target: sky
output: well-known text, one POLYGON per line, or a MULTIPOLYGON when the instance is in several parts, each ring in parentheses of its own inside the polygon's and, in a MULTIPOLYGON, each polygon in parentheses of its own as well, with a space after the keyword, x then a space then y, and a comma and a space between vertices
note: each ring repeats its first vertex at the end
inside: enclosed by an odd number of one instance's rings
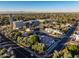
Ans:
POLYGON ((28 11, 41 12, 79 12, 79 1, 0 1, 0 11, 28 11))

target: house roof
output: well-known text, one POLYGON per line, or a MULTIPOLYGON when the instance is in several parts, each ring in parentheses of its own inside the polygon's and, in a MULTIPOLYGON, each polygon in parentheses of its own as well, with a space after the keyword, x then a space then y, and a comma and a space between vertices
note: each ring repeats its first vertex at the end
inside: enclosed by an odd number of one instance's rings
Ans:
POLYGON ((40 37, 41 42, 48 46, 52 45, 51 44, 55 42, 53 38, 52 38, 44 35, 40 37))
POLYGON ((19 28, 24 26, 26 24, 21 20, 19 21, 13 21, 13 22, 16 26, 17 27, 19 28))

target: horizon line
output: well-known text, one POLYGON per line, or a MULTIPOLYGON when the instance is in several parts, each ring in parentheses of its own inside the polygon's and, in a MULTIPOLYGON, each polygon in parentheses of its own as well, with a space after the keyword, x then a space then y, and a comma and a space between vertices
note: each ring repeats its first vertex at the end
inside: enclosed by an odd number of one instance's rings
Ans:
POLYGON ((27 12, 25 13, 34 12, 36 13, 41 12, 45 13, 54 12, 79 12, 79 11, 29 11, 17 10, 0 10, 1 13, 7 12, 5 13, 12 12, 27 12))

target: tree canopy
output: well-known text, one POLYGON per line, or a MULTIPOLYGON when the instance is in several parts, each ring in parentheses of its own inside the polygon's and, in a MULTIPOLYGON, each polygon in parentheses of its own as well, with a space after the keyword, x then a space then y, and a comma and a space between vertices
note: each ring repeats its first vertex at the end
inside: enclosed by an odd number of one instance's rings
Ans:
POLYGON ((43 53, 45 48, 45 45, 42 43, 37 43, 39 42, 35 43, 36 44, 32 45, 32 49, 38 52, 39 53, 43 53))
POLYGON ((39 37, 36 35, 31 35, 29 39, 29 41, 32 45, 33 44, 39 41, 39 37))

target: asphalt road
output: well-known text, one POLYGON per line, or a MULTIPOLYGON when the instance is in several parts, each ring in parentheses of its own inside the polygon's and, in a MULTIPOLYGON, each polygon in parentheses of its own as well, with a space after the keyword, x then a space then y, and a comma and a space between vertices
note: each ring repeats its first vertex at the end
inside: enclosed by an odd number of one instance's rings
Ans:
MULTIPOLYGON (((51 52, 53 52, 54 50, 58 50, 58 51, 61 50, 64 47, 64 44, 68 41, 68 38, 72 35, 73 32, 75 31, 77 24, 76 22, 73 26, 74 26, 69 29, 69 31, 66 33, 66 35, 65 35, 66 37, 62 38, 60 41, 58 41, 58 43, 55 43, 55 47, 52 45, 48 48, 44 57, 48 57, 48 55, 50 55, 51 52)), ((26 49, 20 47, 20 48, 13 49, 15 53, 17 58, 32 58, 32 56, 31 56, 30 52, 26 49)), ((9 47, 8 44, 12 44, 12 46, 14 47, 14 45, 18 45, 15 43, 6 38, 5 36, 0 33, 0 35, 2 38, 0 39, 0 45, 2 48, 3 46, 5 47, 6 46, 6 47, 9 47), (9 42, 10 41, 10 43, 6 43, 6 42, 9 42), (5 45, 5 43, 7 44, 5 45), (5 42, 5 43, 4 43, 5 42), (4 45, 5 45, 5 46, 4 45)), ((40 35, 45 35, 44 33, 41 34, 40 32, 40 35)), ((37 55, 36 54, 32 52, 32 54, 37 55)), ((35 56, 33 56, 34 58, 35 56)), ((48 35, 47 35, 48 36, 48 35)))
POLYGON ((64 38, 63 38, 55 44, 55 48, 53 45, 50 46, 48 50, 47 50, 45 55, 43 56, 45 57, 49 57, 50 53, 54 51, 55 50, 59 51, 64 48, 65 45, 64 44, 69 41, 70 36, 72 35, 76 28, 78 24, 78 22, 77 22, 69 29, 64 38))
POLYGON ((20 47, 16 44, 10 40, 5 37, 5 36, 0 33, 0 48, 4 48, 8 49, 10 47, 14 48, 11 50, 13 50, 15 55, 16 55, 16 58, 31 58, 31 56, 29 52, 20 47))

